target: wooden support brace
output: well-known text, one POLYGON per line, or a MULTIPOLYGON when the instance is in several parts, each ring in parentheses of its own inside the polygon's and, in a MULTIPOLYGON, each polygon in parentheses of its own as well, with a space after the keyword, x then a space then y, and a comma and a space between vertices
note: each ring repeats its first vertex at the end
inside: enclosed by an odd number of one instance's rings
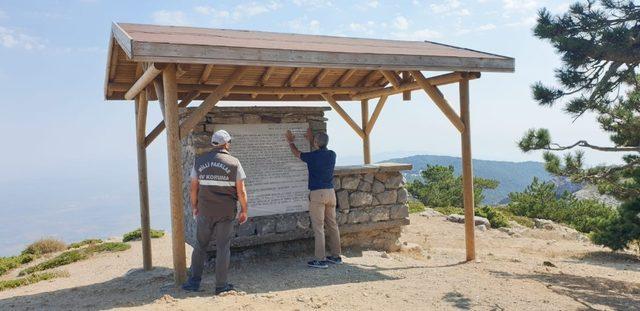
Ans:
POLYGON ((411 75, 415 78, 417 82, 451 122, 461 133, 464 131, 465 126, 464 124, 458 115, 448 103, 442 94, 437 87, 430 84, 420 71, 410 71, 411 75))
POLYGON ((364 164, 371 164, 370 144, 370 140, 368 132, 369 130, 369 109, 368 100, 361 100, 361 119, 362 123, 361 125, 364 132, 364 137, 362 138, 363 142, 363 160, 364 164))
MULTIPOLYGON (((162 132, 165 128, 165 124, 164 121, 160 121, 145 138, 144 141, 145 147, 148 147, 162 132)), ((193 91, 186 95, 186 96, 178 105, 179 108, 183 108, 188 106, 192 101, 200 95, 200 93, 196 91, 193 91)))
POLYGON ((202 120, 205 116, 225 95, 233 86, 233 85, 239 81, 247 70, 247 67, 238 67, 228 79, 217 87, 201 104, 195 111, 188 116, 180 126, 180 138, 186 137, 190 131, 194 128, 196 124, 202 120))
POLYGON ((367 124, 365 131, 366 134, 369 135, 374 127, 375 124, 385 104, 388 97, 384 95, 379 99, 379 100, 370 119, 367 124))
POLYGON ((262 86, 266 85, 266 84, 270 77, 273 73, 275 71, 275 67, 268 67, 263 74, 260 79, 260 83, 262 86))
POLYGON ((333 97, 332 95, 328 94, 322 94, 323 97, 331 106, 347 123, 360 137, 364 139, 365 135, 364 131, 358 126, 356 122, 354 122, 352 118, 346 113, 333 97))
POLYGON ((289 77, 286 83, 285 82, 285 86, 291 87, 295 81, 300 75, 301 74, 303 69, 302 67, 298 67, 297 69, 296 67, 289 77))
POLYGON ((154 80, 162 71, 162 66, 155 64, 150 64, 149 66, 142 75, 125 94, 124 97, 127 100, 132 100, 154 80))
MULTIPOLYGON (((403 84, 413 82, 413 80, 411 76, 408 71, 403 71, 402 74, 402 78, 403 84)), ((411 99, 411 90, 407 90, 402 92, 403 101, 410 101, 411 99)))
MULTIPOLYGON (((401 93, 408 90, 418 90, 422 87, 416 82, 402 83, 398 88, 389 87, 385 88, 379 88, 358 93, 351 98, 354 100, 358 100, 376 98, 384 95, 388 96, 401 93)), ((431 77, 426 79, 430 84, 436 86, 457 83, 461 80, 462 75, 458 72, 454 72, 431 77)), ((480 73, 473 72, 469 74, 469 79, 475 79, 480 77, 480 73)))

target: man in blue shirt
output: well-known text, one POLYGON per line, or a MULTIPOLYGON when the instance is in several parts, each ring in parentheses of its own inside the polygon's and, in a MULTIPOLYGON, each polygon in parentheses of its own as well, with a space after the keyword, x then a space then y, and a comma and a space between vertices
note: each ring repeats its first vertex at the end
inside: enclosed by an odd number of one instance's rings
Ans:
POLYGON ((336 219, 336 198, 333 183, 333 177, 336 159, 336 155, 334 151, 326 149, 329 138, 326 133, 320 132, 313 135, 309 128, 305 136, 316 150, 311 152, 300 152, 293 142, 295 137, 289 130, 285 135, 293 154, 307 164, 308 171, 309 204, 309 212, 315 239, 315 259, 308 262, 308 267, 319 268, 328 268, 328 263, 338 264, 342 262, 341 256, 340 235, 336 219), (330 256, 325 256, 325 225, 329 240, 330 256))

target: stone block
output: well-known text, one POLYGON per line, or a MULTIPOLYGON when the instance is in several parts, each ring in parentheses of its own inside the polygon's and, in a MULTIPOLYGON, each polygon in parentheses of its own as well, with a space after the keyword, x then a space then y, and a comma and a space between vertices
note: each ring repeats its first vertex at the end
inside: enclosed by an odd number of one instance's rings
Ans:
POLYGON ((288 115, 290 116, 285 115, 282 119, 281 123, 306 123, 307 121, 307 117, 303 115, 288 115))
POLYGON ((364 180, 361 180, 358 187, 358 191, 369 192, 371 191, 372 187, 372 183, 368 182, 364 180))
POLYGON ((256 234, 256 225, 253 219, 248 219, 244 224, 240 224, 237 229, 236 234, 236 235, 241 237, 244 236, 251 236, 256 234))
POLYGON ((282 123, 282 121, 281 117, 278 117, 270 115, 262 115, 262 123, 282 123))
POLYGON ((256 230, 258 235, 265 235, 273 233, 275 233, 276 225, 276 219, 273 217, 266 216, 256 221, 256 230))
POLYGON ((306 229, 310 228, 310 218, 308 213, 300 213, 297 218, 297 228, 300 229, 306 229))
POLYGON ((334 187, 334 189, 338 189, 337 190, 341 188, 341 184, 340 180, 341 181, 339 177, 334 177, 333 181, 334 187))
POLYGON ((372 194, 371 194, 367 192, 354 192, 349 195, 349 198, 350 206, 357 207, 366 206, 371 205, 373 198, 372 194))
POLYGON ((374 177, 375 179, 384 183, 388 178, 389 177, 388 174, 384 173, 375 173, 374 177))
POLYGON ((385 207, 378 207, 373 209, 368 213, 370 213, 370 217, 372 222, 383 221, 388 220, 390 216, 390 212, 389 208, 385 207))
POLYGON ((368 183, 373 183, 374 179, 374 174, 372 173, 367 173, 363 176, 363 180, 368 183))
POLYGON ((385 181, 385 187, 388 189, 396 189, 401 187, 404 183, 404 177, 402 174, 398 173, 391 176, 385 181))
POLYGON ((372 189, 373 193, 380 193, 386 190, 385 189, 384 183, 381 182, 377 180, 376 179, 373 183, 372 189))
POLYGON ((359 210, 351 210, 349 214, 348 215, 348 223, 362 223, 369 222, 370 220, 370 216, 368 212, 367 211, 358 209, 359 210))
POLYGON ((349 214, 345 213, 337 213, 336 216, 336 220, 339 225, 341 225, 346 224, 348 220, 349 214))
POLYGON ((397 201, 397 191, 393 190, 388 190, 390 191, 385 191, 376 195, 376 200, 377 198, 380 203, 381 204, 395 204, 397 201))
POLYGON ((291 231, 297 228, 298 219, 293 215, 289 214, 285 214, 280 217, 278 217, 275 228, 275 232, 278 233, 282 233, 286 232, 291 231))
POLYGON ((408 202, 408 192, 406 188, 401 188, 397 190, 397 203, 403 204, 408 202))
POLYGON ((243 118, 240 116, 219 117, 218 117, 217 116, 213 118, 212 121, 215 124, 242 124, 243 122, 243 118))
POLYGON ((351 190, 355 190, 357 189, 360 182, 358 176, 349 175, 351 176, 346 176, 342 177, 341 184, 342 189, 351 190))
POLYGON ((244 114, 243 117, 243 122, 246 124, 255 124, 262 123, 262 118, 260 115, 254 114, 244 114))
POLYGON ((390 209, 390 218, 393 219, 398 219, 405 218, 409 217, 408 205, 402 204, 396 204, 398 205, 393 205, 390 209))
POLYGON ((350 206, 349 201, 349 194, 347 190, 341 190, 336 193, 337 198, 337 202, 339 209, 339 210, 344 211, 349 210, 350 206))

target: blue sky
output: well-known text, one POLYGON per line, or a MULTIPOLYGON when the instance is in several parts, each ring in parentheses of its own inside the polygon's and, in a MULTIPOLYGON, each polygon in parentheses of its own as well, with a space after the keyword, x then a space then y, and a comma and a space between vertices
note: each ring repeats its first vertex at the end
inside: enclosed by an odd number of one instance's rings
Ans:
MULTIPOLYGON (((72 210, 87 202, 115 201, 122 197, 137 198, 134 137, 134 113, 132 102, 103 100, 103 84, 110 27, 113 21, 164 24, 410 40, 430 40, 515 57, 516 73, 485 73, 481 79, 471 81, 471 107, 473 152, 475 158, 517 161, 540 160, 540 153, 523 154, 516 147, 516 142, 527 128, 547 127, 562 144, 585 138, 596 144, 608 145, 608 137, 599 130, 591 115, 574 122, 557 108, 540 108, 531 100, 530 85, 537 80, 553 82, 553 69, 560 63, 549 44, 533 37, 531 31, 537 10, 544 6, 556 12, 565 11, 570 2, 533 0, 374 1, 277 0, 271 1, 129 1, 119 0, 15 1, 0 0, 0 6, 0 130, 0 187, 3 191, 3 208, 25 209, 25 195, 14 195, 13 191, 60 196, 60 205, 50 209, 72 210)), ((460 154, 460 136, 437 108, 423 94, 415 93, 412 102, 402 102, 398 96, 390 98, 372 134, 371 148, 375 160, 383 160, 386 156, 421 153, 456 156, 460 154)), ((342 164, 361 160, 361 142, 353 131, 332 111, 328 115, 332 148, 337 151, 342 164)), ((151 190, 161 194, 151 198, 163 206, 166 183, 166 153, 163 135, 149 149, 151 190)), ((592 164, 618 161, 619 155, 587 152, 587 161, 592 164)), ((443 91, 453 105, 457 107, 457 88, 443 86, 443 91)), ((149 125, 160 121, 157 105, 151 105, 149 125)), ((346 110, 359 121, 359 105, 345 103, 346 110)))

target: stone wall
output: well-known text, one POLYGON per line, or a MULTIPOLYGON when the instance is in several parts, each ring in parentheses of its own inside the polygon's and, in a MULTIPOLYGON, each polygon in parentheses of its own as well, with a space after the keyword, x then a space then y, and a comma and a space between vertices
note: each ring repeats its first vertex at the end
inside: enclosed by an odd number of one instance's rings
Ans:
MULTIPOLYGON (((334 178, 338 205, 337 220, 339 224, 344 246, 359 246, 368 248, 393 249, 397 247, 397 242, 402 226, 408 224, 407 193, 401 171, 411 169, 411 165, 397 164, 380 164, 361 166, 337 167, 334 178)), ((326 119, 323 113, 329 108, 319 107, 216 107, 196 128, 193 133, 182 141, 183 152, 185 224, 187 242, 192 246, 195 241, 195 223, 192 217, 189 196, 189 173, 196 155, 211 151, 210 138, 215 124, 295 123, 308 123, 313 132, 326 131, 326 119)), ((301 212, 256 217, 252 217, 243 225, 235 224, 235 236, 232 242, 233 248, 246 248, 267 244, 308 239, 313 237, 309 215, 307 211, 301 212)), ((183 117, 191 111, 187 108, 183 113, 183 117)))

